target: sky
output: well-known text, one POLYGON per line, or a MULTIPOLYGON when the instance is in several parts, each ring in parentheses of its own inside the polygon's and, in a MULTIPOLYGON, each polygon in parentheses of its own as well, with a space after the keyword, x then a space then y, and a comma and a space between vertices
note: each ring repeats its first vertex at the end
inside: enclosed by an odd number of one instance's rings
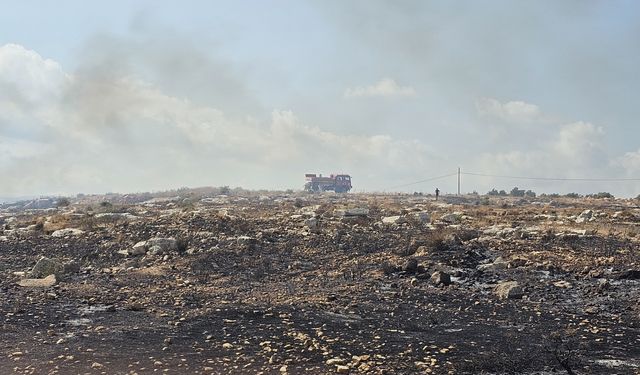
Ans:
POLYGON ((606 191, 625 198, 640 195, 640 160, 638 88, 640 84, 640 3, 636 1, 552 0, 528 1, 497 0, 475 1, 284 0, 262 1, 130 1, 90 2, 77 0, 0 2, 0 176, 0 197, 57 194, 158 191, 181 187, 226 186, 254 189, 302 189, 305 173, 349 173, 356 191, 456 192, 456 176, 417 183, 457 171, 486 175, 557 178, 630 179, 626 181, 569 181, 525 180, 462 174, 462 191, 484 193, 493 188, 509 190, 514 186, 542 193, 586 193, 606 191))

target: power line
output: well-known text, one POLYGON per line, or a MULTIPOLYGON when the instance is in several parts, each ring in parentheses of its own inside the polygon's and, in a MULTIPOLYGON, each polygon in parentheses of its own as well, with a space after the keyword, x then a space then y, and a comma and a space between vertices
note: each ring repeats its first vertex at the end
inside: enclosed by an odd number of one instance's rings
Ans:
POLYGON ((460 175, 499 178, 523 180, 552 181, 566 181, 589 182, 619 182, 640 181, 640 178, 573 178, 551 177, 534 177, 522 176, 500 175, 470 172, 462 172, 459 168, 458 171, 453 173, 443 175, 424 179, 404 184, 389 187, 382 189, 383 191, 396 189, 409 186, 455 176, 458 176, 458 186, 460 186, 460 175))
POLYGON ((564 178, 542 177, 531 177, 519 176, 497 175, 479 173, 465 172, 461 172, 461 174, 466 175, 485 177, 502 178, 528 180, 553 181, 572 181, 609 182, 634 181, 640 181, 640 178, 564 178))

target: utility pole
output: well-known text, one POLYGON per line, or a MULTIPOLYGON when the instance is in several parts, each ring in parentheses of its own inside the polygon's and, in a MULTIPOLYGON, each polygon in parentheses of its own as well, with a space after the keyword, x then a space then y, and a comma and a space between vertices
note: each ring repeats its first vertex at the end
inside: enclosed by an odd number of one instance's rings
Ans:
POLYGON ((457 195, 460 196, 460 184, 461 180, 460 177, 461 173, 460 166, 458 169, 457 191, 457 195))

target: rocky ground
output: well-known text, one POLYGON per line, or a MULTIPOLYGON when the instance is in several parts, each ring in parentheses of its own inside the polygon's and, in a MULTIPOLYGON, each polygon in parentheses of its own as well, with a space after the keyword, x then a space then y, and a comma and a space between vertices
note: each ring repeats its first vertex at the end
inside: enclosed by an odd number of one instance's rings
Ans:
POLYGON ((55 207, 55 202, 0 205, 0 372, 28 374, 254 374, 397 373, 470 374, 560 373, 575 374, 640 374, 640 211, 637 200, 447 197, 436 203, 431 197, 395 195, 218 194, 184 191, 173 197, 134 196, 78 197, 55 207))

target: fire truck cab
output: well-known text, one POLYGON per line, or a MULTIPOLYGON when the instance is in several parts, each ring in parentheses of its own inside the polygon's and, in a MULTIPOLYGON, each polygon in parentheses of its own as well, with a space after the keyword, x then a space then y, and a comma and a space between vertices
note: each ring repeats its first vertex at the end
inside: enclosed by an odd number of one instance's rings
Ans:
POLYGON ((322 174, 318 175, 314 174, 305 174, 305 190, 310 192, 333 191, 340 193, 348 192, 352 188, 351 181, 351 176, 346 174, 332 174, 327 177, 323 177, 322 174))

